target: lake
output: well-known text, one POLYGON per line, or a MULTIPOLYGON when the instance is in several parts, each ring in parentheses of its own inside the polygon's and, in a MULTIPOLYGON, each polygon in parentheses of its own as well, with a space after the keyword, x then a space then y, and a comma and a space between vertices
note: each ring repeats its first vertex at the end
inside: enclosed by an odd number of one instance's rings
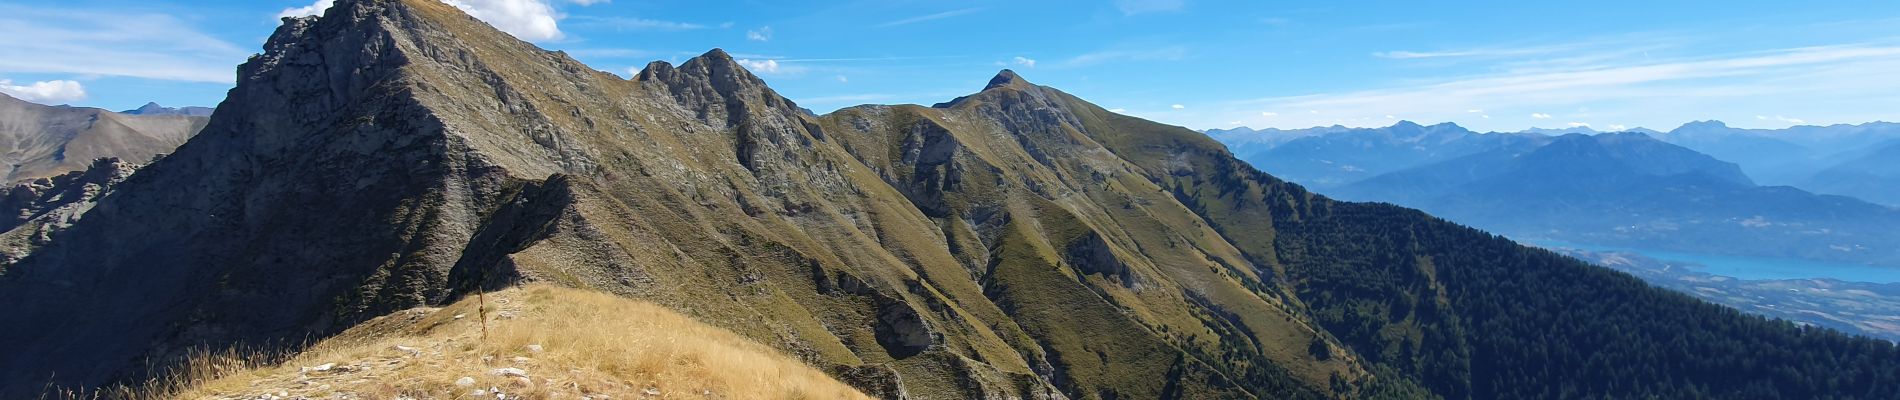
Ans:
POLYGON ((1539 247, 1552 248, 1563 247, 1602 252, 1621 252, 1637 254, 1660 260, 1698 264, 1702 266, 1698 271, 1716 275, 1755 280, 1830 278, 1845 281, 1880 283, 1900 282, 1900 268, 1873 266, 1806 260, 1705 254, 1639 249, 1542 240, 1521 242, 1539 247))

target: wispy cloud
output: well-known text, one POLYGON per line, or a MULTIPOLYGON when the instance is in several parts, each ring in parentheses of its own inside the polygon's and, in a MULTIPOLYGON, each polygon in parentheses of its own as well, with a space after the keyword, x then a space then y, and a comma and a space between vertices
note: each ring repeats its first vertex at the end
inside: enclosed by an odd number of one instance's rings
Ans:
POLYGON ((1158 48, 1131 50, 1106 50, 1079 55, 1062 61, 1054 66, 1061 68, 1077 68, 1117 62, 1148 61, 1170 61, 1181 60, 1187 56, 1188 50, 1181 46, 1167 46, 1158 48))
POLYGON ((582 48, 580 49, 563 50, 571 55, 578 57, 607 58, 616 59, 641 58, 652 57, 663 53, 638 49, 616 48, 582 48))
POLYGON ((572 20, 576 21, 573 25, 577 27, 599 29, 611 29, 619 31, 681 31, 705 29, 710 27, 702 24, 654 19, 625 17, 572 16, 572 20))
MULTIPOLYGON (((1677 110, 1685 106, 1732 102, 1736 99, 1809 98, 1878 100, 1900 89, 1900 79, 1894 79, 1891 71, 1900 70, 1900 44, 1865 43, 1844 45, 1804 47, 1681 58, 1657 59, 1638 56, 1609 61, 1526 69, 1499 69, 1483 74, 1445 77, 1383 88, 1343 92, 1267 98, 1232 103, 1234 113, 1249 109, 1313 109, 1344 116, 1328 117, 1328 121, 1396 114, 1452 120, 1484 110, 1518 112, 1536 120, 1554 118, 1551 114, 1533 111, 1599 105, 1590 112, 1601 117, 1657 116, 1659 110, 1677 110)), ((1706 115, 1684 116, 1679 119, 1712 117, 1706 115)), ((1772 120, 1792 124, 1794 118, 1772 120)), ((1660 122, 1627 120, 1652 124, 1660 122)))
POLYGON ((896 20, 876 25, 874 26, 880 28, 885 28, 905 25, 960 16, 981 12, 986 8, 976 7, 948 11, 896 20))
POLYGON ((1028 68, 1034 68, 1037 64, 1037 60, 1031 59, 1024 57, 1018 56, 1013 58, 1012 64, 1028 68))
POLYGON ((112 76, 199 82, 232 83, 235 79, 233 66, 242 62, 251 52, 204 32, 180 18, 166 14, 7 5, 0 5, 0 42, 0 73, 45 73, 87 76, 112 76))
POLYGON ((898 95, 892 94, 869 93, 867 94, 856 94, 825 96, 808 97, 796 100, 802 104, 812 104, 833 105, 846 103, 857 104, 868 102, 883 101, 895 99, 902 97, 898 95))
POLYGON ((1124 15, 1133 15, 1157 12, 1179 11, 1185 6, 1186 0, 1115 0, 1114 3, 1117 9, 1121 11, 1124 15))
POLYGON ((1807 121, 1797 118, 1790 118, 1779 115, 1771 117, 1756 115, 1755 118, 1759 120, 1768 121, 1774 121, 1795 124, 1803 124, 1807 121))
POLYGON ((1396 51, 1376 52, 1371 55, 1375 57, 1393 59, 1416 59, 1500 57, 1548 54, 1565 50, 1571 48, 1570 46, 1547 46, 1543 47, 1497 48, 1482 48, 1451 50, 1427 51, 1396 51))

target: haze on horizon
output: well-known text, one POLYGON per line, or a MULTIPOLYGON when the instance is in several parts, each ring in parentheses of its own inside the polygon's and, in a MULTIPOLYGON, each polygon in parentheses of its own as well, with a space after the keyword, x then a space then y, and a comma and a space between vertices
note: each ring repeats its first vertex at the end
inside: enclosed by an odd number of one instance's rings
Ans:
MULTIPOLYGON (((1744 129, 1894 120, 1900 76, 1900 5, 1834 1, 1796 3, 1757 1, 1657 5, 1633 0, 1564 5, 1482 2, 1435 4, 1383 1, 1341 4, 1179 0, 1104 0, 1092 2, 861 2, 822 6, 664 0, 445 0, 516 36, 624 76, 653 60, 678 61, 714 47, 725 48, 799 104, 820 113, 862 103, 933 103, 948 100, 1006 67, 1134 116, 1200 129, 1242 126, 1285 129, 1323 126, 1378 127, 1406 119, 1424 124, 1451 122, 1479 131, 1516 131, 1528 128, 1669 129, 1689 121, 1716 119, 1744 129)), ((233 67, 257 50, 282 16, 318 13, 329 1, 25 1, 0 5, 0 36, 17 39, 0 43, 0 92, 36 102, 129 110, 152 100, 167 105, 215 105, 232 85, 233 67)))

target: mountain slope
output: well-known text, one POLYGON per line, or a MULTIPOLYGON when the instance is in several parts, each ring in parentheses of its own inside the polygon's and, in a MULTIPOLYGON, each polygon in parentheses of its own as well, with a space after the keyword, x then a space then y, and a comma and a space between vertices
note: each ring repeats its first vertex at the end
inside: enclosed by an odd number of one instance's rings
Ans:
POLYGON ((208 119, 198 116, 121 114, 98 109, 62 106, 44 106, 0 95, 0 147, 8 150, 0 158, 8 168, 4 180, 8 182, 44 178, 84 169, 94 160, 100 158, 119 158, 135 164, 149 162, 155 155, 170 152, 204 127, 208 119))
POLYGON ((1391 205, 1336 202, 1262 173, 1231 157, 1207 136, 1079 105, 1090 132, 1116 154, 1164 175, 1154 177, 1251 258, 1269 266, 1275 281, 1285 282, 1322 327, 1353 349, 1380 379, 1372 379, 1358 396, 1402 398, 1641 398, 1886 397, 1900 388, 1882 377, 1900 370, 1893 344, 1751 316, 1656 288, 1634 278, 1391 205), (1855 378, 1830 382, 1835 375, 1855 378))
POLYGON ((1854 197, 1891 206, 1900 207, 1900 138, 1875 147, 1866 153, 1818 172, 1800 185, 1805 188, 1810 188, 1820 193, 1834 194, 1854 197))
POLYGON ((139 398, 241 399, 276 398, 493 398, 496 394, 516 398, 628 398, 697 396, 740 399, 867 399, 865 395, 773 349, 660 307, 603 293, 537 284, 468 298, 446 306, 408 309, 370 320, 280 362, 259 363, 229 358, 206 357, 195 362, 194 379, 140 388, 139 398))
POLYGON ((1756 319, 1645 286, 1635 279, 1391 206, 1334 202, 1249 168, 1204 134, 1116 114, 1004 70, 978 93, 935 106, 864 106, 812 117, 718 50, 677 65, 654 62, 630 81, 520 42, 434 0, 340 0, 320 18, 290 19, 240 71, 240 81, 201 135, 121 182, 78 221, 7 268, 0 281, 0 357, 1 388, 102 384, 137 377, 137 360, 175 360, 198 345, 288 347, 307 337, 325 337, 410 307, 444 304, 475 290, 524 280, 602 291, 657 304, 780 350, 874 396, 928 398, 1318 398, 1344 396, 1503 398, 1581 392, 1621 398, 1687 393, 1892 396, 1879 379, 1896 372, 1892 345, 1756 319), (1659 359, 1653 349, 1680 341, 1684 354, 1659 359), (1611 349, 1584 359, 1566 342, 1611 349))

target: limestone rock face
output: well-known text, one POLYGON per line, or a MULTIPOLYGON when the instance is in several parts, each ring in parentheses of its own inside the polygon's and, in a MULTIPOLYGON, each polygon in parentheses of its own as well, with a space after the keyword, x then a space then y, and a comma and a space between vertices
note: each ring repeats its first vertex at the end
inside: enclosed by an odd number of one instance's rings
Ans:
POLYGON ((630 80, 589 68, 560 53, 537 49, 433 0, 340 0, 321 17, 288 19, 239 71, 239 83, 199 135, 93 200, 83 216, 7 262, 0 290, 0 369, 13 371, 0 386, 95 385, 141 377, 147 359, 163 365, 194 348, 289 347, 392 311, 449 301, 476 288, 526 279, 600 290, 652 301, 769 344, 880 396, 928 398, 1310 398, 1366 375, 1351 356, 1312 360, 1307 348, 1329 337, 1313 329, 1271 273, 1270 258, 1238 249, 1162 184, 1194 157, 1226 156, 1203 142, 1169 147, 1171 162, 1132 161, 1103 139, 1159 130, 1165 136, 1195 134, 1142 121, 1104 122, 1104 110, 1007 72, 981 92, 938 107, 870 106, 811 116, 717 49, 677 66, 656 62, 630 80))
POLYGON ((0 94, 0 149, 7 149, 0 156, 1 167, 5 169, 4 182, 15 183, 85 170, 93 160, 100 158, 118 158, 134 164, 148 163, 157 155, 170 152, 204 127, 209 119, 203 115, 155 112, 151 114, 119 113, 93 108, 40 105, 16 99, 0 94))

